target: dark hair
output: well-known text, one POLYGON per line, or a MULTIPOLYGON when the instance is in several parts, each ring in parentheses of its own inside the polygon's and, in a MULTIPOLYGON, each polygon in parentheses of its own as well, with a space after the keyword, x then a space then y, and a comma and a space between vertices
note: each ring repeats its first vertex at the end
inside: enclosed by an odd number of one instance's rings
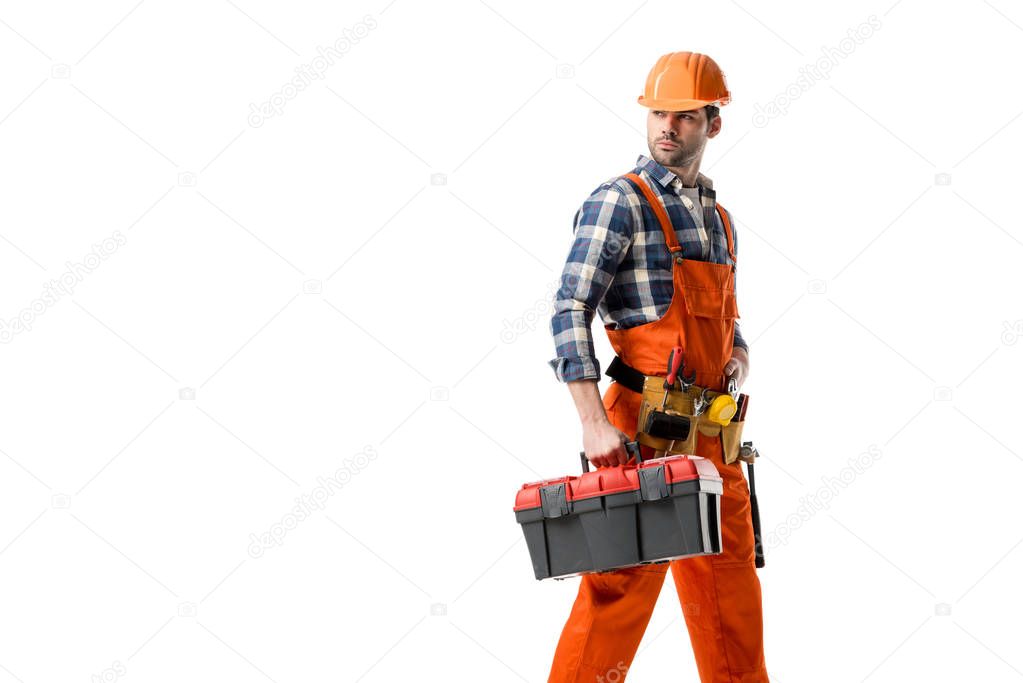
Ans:
POLYGON ((712 105, 705 105, 704 107, 708 124, 708 130, 713 120, 713 119, 719 116, 719 107, 715 105, 711 104, 712 105))

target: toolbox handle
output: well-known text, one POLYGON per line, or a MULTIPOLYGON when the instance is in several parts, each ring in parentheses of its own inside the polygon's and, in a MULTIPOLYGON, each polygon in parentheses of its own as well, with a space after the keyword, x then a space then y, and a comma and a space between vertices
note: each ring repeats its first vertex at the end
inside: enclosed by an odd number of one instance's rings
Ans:
MULTIPOLYGON (((625 442, 624 446, 625 446, 627 453, 631 454, 635 456, 637 465, 642 463, 642 458, 640 444, 634 440, 625 442)), ((583 473, 588 473, 590 470, 589 460, 586 458, 585 451, 580 451, 580 456, 583 473)))

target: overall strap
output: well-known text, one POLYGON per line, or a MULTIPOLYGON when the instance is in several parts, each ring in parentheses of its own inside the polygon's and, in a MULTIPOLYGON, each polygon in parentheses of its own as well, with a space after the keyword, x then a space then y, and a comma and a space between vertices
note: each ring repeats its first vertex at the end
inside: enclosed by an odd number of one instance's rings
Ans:
MULTIPOLYGON (((638 187, 647 200, 658 219, 665 237, 666 242, 671 253, 680 252, 682 248, 677 239, 674 228, 665 208, 653 191, 638 174, 630 173, 623 176, 633 181, 638 187)), ((729 236, 729 244, 731 240, 729 236)))
POLYGON ((727 213, 719 202, 715 205, 721 218, 726 237, 729 255, 734 266, 736 263, 736 257, 734 247, 732 229, 727 213))

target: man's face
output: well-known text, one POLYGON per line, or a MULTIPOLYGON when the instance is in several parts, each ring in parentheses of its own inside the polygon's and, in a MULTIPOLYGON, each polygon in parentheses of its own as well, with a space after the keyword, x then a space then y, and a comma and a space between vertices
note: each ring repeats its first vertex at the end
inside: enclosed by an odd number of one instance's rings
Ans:
POLYGON ((648 144, 652 159, 666 167, 682 167, 689 166, 701 157, 707 139, 715 137, 719 132, 721 125, 721 118, 716 116, 708 129, 706 109, 701 108, 693 110, 677 112, 667 112, 659 110, 650 110, 648 114, 647 128, 648 144))

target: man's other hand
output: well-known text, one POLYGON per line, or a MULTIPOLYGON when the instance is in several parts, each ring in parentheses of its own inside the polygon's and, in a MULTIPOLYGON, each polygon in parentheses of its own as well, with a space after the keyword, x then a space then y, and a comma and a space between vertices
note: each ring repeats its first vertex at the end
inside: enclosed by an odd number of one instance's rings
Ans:
POLYGON ((749 373, 749 359, 748 352, 744 349, 740 347, 733 347, 731 359, 726 363, 724 370, 725 378, 730 378, 735 377, 737 388, 741 388, 748 377, 749 373))

